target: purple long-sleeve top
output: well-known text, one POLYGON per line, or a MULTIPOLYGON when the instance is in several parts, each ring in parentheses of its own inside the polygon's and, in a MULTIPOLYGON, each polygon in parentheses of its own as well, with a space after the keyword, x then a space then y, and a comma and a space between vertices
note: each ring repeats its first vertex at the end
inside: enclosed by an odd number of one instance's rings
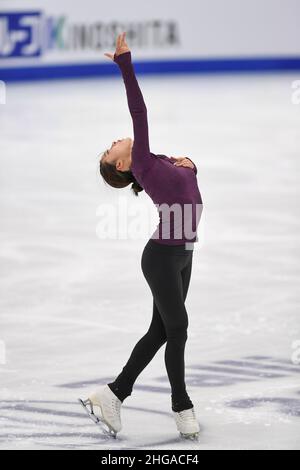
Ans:
POLYGON ((159 213, 159 223, 151 238, 160 244, 175 245, 198 241, 197 228, 200 221, 202 210, 202 200, 197 181, 197 166, 193 163, 195 168, 175 166, 176 159, 160 154, 155 154, 150 151, 149 144, 147 110, 135 73, 131 58, 131 51, 118 55, 114 54, 114 60, 120 68, 125 85, 128 105, 133 123, 134 138, 131 153, 131 165, 130 169, 135 178, 156 205, 159 213))

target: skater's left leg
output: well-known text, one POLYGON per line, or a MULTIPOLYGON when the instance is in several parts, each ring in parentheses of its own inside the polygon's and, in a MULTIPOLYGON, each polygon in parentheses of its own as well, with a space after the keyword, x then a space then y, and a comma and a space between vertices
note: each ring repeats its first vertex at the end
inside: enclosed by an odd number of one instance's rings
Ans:
POLYGON ((147 332, 136 344, 126 364, 119 375, 114 382, 109 383, 108 385, 118 398, 122 401, 131 394, 134 383, 139 375, 152 359, 163 344, 166 342, 167 338, 165 328, 153 298, 153 311, 151 323, 147 332))
POLYGON ((188 263, 181 272, 182 282, 182 284, 183 298, 185 302, 187 295, 190 283, 192 269, 193 257, 193 252, 188 263))
POLYGON ((194 407, 186 389, 185 378, 185 363, 184 359, 185 345, 187 339, 188 321, 188 317, 185 305, 185 297, 187 293, 191 269, 192 257, 192 253, 184 251, 182 247, 172 246, 168 245, 157 248, 150 244, 144 252, 142 260, 142 267, 144 275, 152 292, 156 304, 166 330, 167 338, 167 342, 165 352, 165 363, 171 387, 172 397, 172 407, 173 411, 179 411, 194 407))

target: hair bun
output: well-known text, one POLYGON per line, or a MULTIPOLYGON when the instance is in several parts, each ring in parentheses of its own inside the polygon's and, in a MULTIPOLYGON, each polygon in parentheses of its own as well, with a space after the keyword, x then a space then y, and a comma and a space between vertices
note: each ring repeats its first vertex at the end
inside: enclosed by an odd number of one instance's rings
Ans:
POLYGON ((143 191, 143 189, 136 180, 135 180, 132 185, 131 188, 135 195, 137 196, 139 192, 143 191))

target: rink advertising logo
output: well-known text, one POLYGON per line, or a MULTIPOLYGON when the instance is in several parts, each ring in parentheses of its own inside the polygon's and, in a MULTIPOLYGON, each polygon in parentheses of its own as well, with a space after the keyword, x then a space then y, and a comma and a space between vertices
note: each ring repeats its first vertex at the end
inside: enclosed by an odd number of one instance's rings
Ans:
POLYGON ((37 58, 51 50, 77 52, 91 50, 97 51, 107 47, 114 47, 116 35, 121 31, 127 30, 128 39, 132 39, 132 44, 143 45, 151 39, 155 46, 159 47, 179 44, 179 37, 178 24, 173 21, 163 21, 157 20, 124 24, 114 20, 108 24, 98 21, 87 23, 73 23, 66 15, 50 16, 41 11, 0 12, 0 58, 37 58))
POLYGON ((12 12, 0 13, 0 58, 37 58, 43 55, 45 51, 53 49, 68 49, 68 44, 63 40, 62 33, 64 24, 66 20, 65 16, 55 17, 46 16, 42 11, 26 11, 22 12, 12 12))
MULTIPOLYGON (((105 203, 101 203, 96 210, 96 216, 101 218, 96 228, 96 234, 101 239, 116 239, 123 240, 130 239, 134 240, 139 239, 144 239, 150 232, 157 219, 157 213, 154 214, 152 206, 148 206, 131 202, 128 206, 128 201, 126 197, 118 197, 118 204, 105 203)), ((202 216, 203 204, 186 204, 182 205, 175 203, 171 205, 165 204, 155 204, 158 210, 160 222, 155 231, 151 236, 152 239, 183 239, 192 240, 196 237, 197 242, 203 242, 203 238, 200 234, 200 227, 202 227, 202 223, 199 225, 202 216)), ((200 243, 196 243, 197 247, 200 247, 200 243)), ((185 248, 189 249, 188 244, 185 248)))
POLYGON ((293 105, 299 105, 300 103, 300 80, 296 80, 294 81, 293 81, 291 86, 294 91, 293 91, 291 99, 293 105))
POLYGON ((36 57, 40 56, 42 52, 41 41, 41 12, 35 11, 29 11, 31 12, 0 13, 0 57, 10 57, 14 58, 19 57, 36 57))
POLYGON ((5 342, 1 340, 0 341, 0 365, 5 365, 6 363, 6 349, 5 342))
POLYGON ((6 86, 5 82, 0 80, 0 105, 2 104, 6 104, 6 86))
POLYGON ((294 365, 299 365, 300 363, 300 340, 297 340, 292 343, 292 349, 294 350, 291 357, 291 360, 294 365))

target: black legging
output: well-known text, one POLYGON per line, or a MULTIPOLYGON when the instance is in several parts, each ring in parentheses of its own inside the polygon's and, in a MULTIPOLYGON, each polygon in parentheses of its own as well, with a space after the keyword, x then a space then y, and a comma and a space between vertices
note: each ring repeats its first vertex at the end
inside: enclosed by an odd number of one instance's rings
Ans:
POLYGON ((185 344, 187 339, 188 317, 185 306, 185 302, 190 281, 192 267, 193 249, 186 249, 185 245, 162 245, 150 238, 144 249, 141 260, 142 271, 148 283, 153 295, 153 314, 151 323, 147 332, 136 344, 126 364, 117 378, 112 382, 108 384, 117 397, 122 401, 131 394, 134 383, 137 377, 152 359, 161 346, 166 342, 165 355, 165 363, 171 387, 171 403, 173 411, 181 411, 194 406, 187 393, 185 383, 185 367, 184 356, 185 344))

